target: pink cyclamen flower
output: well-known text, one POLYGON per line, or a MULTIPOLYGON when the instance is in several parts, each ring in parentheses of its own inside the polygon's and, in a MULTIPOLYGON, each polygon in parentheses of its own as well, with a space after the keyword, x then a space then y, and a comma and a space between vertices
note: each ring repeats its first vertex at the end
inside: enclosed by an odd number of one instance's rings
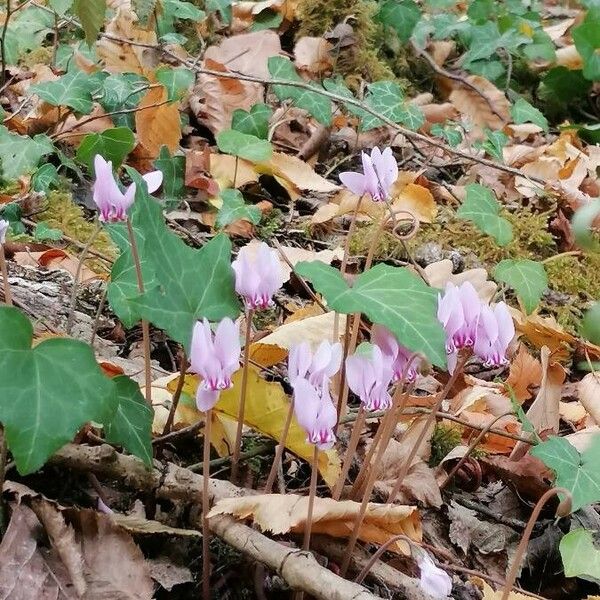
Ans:
POLYGON ((261 242, 256 252, 249 244, 241 248, 236 259, 232 264, 235 274, 235 291, 243 297, 247 309, 265 309, 273 305, 272 296, 283 285, 284 275, 282 267, 276 252, 265 243, 261 242))
POLYGON ((337 373, 341 365, 342 353, 342 349, 341 344, 337 343, 333 344, 323 340, 313 355, 308 342, 303 342, 295 345, 290 349, 288 361, 288 376, 292 385, 297 378, 302 378, 306 379, 314 386, 320 388, 329 384, 331 377, 337 373))
POLYGON ((6 240, 6 234, 8 230, 9 226, 9 222, 7 220, 1 219, 0 219, 0 244, 4 244, 6 240))
MULTIPOLYGON (((95 181, 93 187, 93 198, 100 211, 100 222, 112 222, 125 221, 127 217, 127 211, 133 203, 136 191, 136 184, 132 183, 122 192, 115 178, 111 161, 107 161, 100 155, 96 155, 94 159, 95 181)), ((162 171, 154 171, 143 176, 148 188, 149 193, 156 191, 162 183, 162 171)))
POLYGON ((500 302, 495 305, 493 309, 488 306, 483 305, 478 323, 476 339, 474 346, 474 353, 484 361, 484 365, 490 367, 508 364, 508 360, 506 356, 507 349, 515 334, 515 329, 513 321, 507 306, 504 302, 500 302))
POLYGON ((380 325, 374 324, 371 330, 371 342, 379 347, 382 352, 391 362, 393 373, 393 382, 398 381, 404 377, 406 382, 412 382, 416 380, 421 360, 422 359, 403 346, 399 344, 395 336, 386 328, 380 325))
POLYGON ((298 422, 307 434, 307 442, 314 444, 321 450, 329 449, 335 444, 335 438, 334 429, 337 423, 337 412, 330 395, 328 385, 317 387, 313 385, 306 379, 300 377, 295 380, 293 385, 294 395, 294 412, 298 422))
POLYGON ((370 411, 387 410, 391 405, 392 400, 388 390, 392 380, 393 372, 390 359, 384 355, 378 345, 366 344, 361 344, 353 355, 346 358, 346 376, 349 388, 358 395, 365 408, 370 411))
POLYGON ((241 351, 239 325, 228 318, 224 318, 219 324, 214 335, 207 320, 199 321, 194 325, 190 356, 191 370, 202 377, 202 381, 198 387, 196 397, 197 408, 203 412, 212 409, 217 401, 221 390, 232 387, 232 375, 238 369, 241 351))
POLYGON ((381 201, 387 199, 390 195, 391 189, 398 177, 398 166, 390 147, 381 152, 378 147, 374 147, 371 152, 371 156, 362 151, 363 173, 350 171, 340 173, 339 179, 350 191, 359 196, 369 194, 374 201, 381 201))
POLYGON ((445 571, 435 565, 433 561, 425 551, 420 551, 416 558, 417 563, 420 569, 420 576, 419 583, 422 590, 433 598, 441 600, 446 598, 451 594, 452 588, 452 579, 445 571))

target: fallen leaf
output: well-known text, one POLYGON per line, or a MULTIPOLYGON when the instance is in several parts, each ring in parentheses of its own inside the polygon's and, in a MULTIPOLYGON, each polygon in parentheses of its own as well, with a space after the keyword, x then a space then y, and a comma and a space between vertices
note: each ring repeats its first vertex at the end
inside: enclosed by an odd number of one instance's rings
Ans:
POLYGON ((596 424, 600 424, 600 377, 595 373, 589 373, 579 382, 578 386, 579 400, 589 414, 594 420, 596 424))
POLYGON ((168 526, 158 521, 146 519, 140 516, 134 514, 128 515, 114 512, 110 514, 110 518, 119 526, 130 533, 135 534, 153 535, 158 534, 173 536, 198 538, 201 537, 201 533, 194 529, 183 529, 168 526))
POLYGON ((261 163, 256 166, 256 170, 260 173, 270 174, 284 179, 300 190, 306 190, 324 193, 335 191, 340 187, 317 174, 309 164, 294 156, 282 153, 274 152, 272 158, 267 163, 261 163))
POLYGON ((192 583, 194 580, 191 570, 185 566, 175 564, 166 557, 161 556, 157 558, 147 559, 147 563, 149 567, 151 577, 155 581, 163 588, 169 592, 177 585, 188 583, 192 583))
POLYGON ((210 176, 211 166, 211 155, 207 146, 202 150, 190 150, 185 153, 185 186, 205 191, 208 196, 218 196, 220 189, 219 184, 210 176))
POLYGON ((576 338, 564 330, 556 321, 553 317, 543 317, 534 314, 526 316, 520 311, 511 308, 511 313, 515 322, 515 326, 518 332, 522 333, 536 348, 540 349, 546 345, 551 351, 554 359, 559 360, 567 360, 571 353, 571 346, 575 346, 576 338))
POLYGON ((453 274, 453 264, 449 258, 429 264, 424 270, 429 285, 443 290, 448 282, 458 286, 468 280, 474 287, 483 301, 490 302, 497 290, 497 285, 495 282, 488 280, 488 274, 486 270, 482 268, 477 268, 469 269, 457 274, 453 274))
POLYGON ((539 360, 535 358, 530 354, 525 345, 520 344, 518 350, 511 361, 508 378, 505 383, 513 392, 517 401, 522 402, 532 397, 532 393, 529 387, 536 387, 540 385, 542 378, 542 366, 539 360))
MULTIPOLYGON (((495 591, 483 580, 477 577, 471 577, 470 581, 476 585, 483 592, 483 596, 482 600, 501 600, 503 596, 503 590, 502 588, 497 591, 495 591)), ((514 591, 509 591, 508 600, 531 600, 531 596, 519 593, 514 591)))
POLYGON ((244 185, 258 181, 258 174, 251 163, 242 159, 237 159, 237 174, 236 171, 236 157, 231 155, 219 154, 212 154, 210 158, 210 173, 214 179, 218 182, 219 187, 222 189, 233 187, 234 174, 235 178, 236 187, 243 187, 244 185))
MULTIPOLYGON (((294 494, 270 494, 235 498, 229 498, 219 501, 210 511, 209 518, 223 514, 229 514, 241 519, 252 519, 257 526, 276 535, 287 533, 301 533, 305 528, 308 505, 308 497, 294 494)), ((415 541, 421 541, 421 528, 418 510, 411 506, 387 505, 369 503, 358 536, 363 542, 381 545, 395 535, 403 534, 415 541)), ((312 524, 312 532, 343 538, 350 537, 362 503, 351 501, 336 501, 330 498, 315 497, 312 524)), ((399 541, 390 546, 390 550, 403 554, 410 554, 406 542, 399 541)))
MULTIPOLYGON (((42 252, 16 252, 13 258, 18 265, 27 266, 43 267, 51 271, 56 270, 64 270, 71 274, 74 278, 77 272, 79 260, 63 250, 57 248, 53 248, 42 252)), ((78 282, 83 283, 99 279, 99 275, 95 273, 84 264, 80 270, 78 282)))
MULTIPOLYGON (((432 194, 427 188, 421 185, 413 183, 409 183, 402 190, 399 195, 393 196, 392 206, 396 210, 408 211, 410 213, 421 222, 426 223, 430 223, 434 220, 437 213, 437 206, 432 194)), ((400 213, 399 218, 404 217, 400 213)))
POLYGON ((294 62, 297 68, 310 74, 322 74, 329 71, 333 65, 333 61, 331 52, 333 48, 332 44, 326 40, 320 37, 313 37, 303 36, 298 39, 294 48, 294 62))

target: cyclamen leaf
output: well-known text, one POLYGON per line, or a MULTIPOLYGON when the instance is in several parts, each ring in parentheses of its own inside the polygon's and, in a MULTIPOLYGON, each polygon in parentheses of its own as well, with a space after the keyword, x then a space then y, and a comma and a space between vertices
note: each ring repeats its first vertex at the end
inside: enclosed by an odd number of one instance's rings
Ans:
POLYGON ((519 98, 511 107, 511 113, 514 123, 519 124, 530 122, 539 126, 545 131, 548 131, 548 122, 546 118, 542 113, 523 98, 519 98))
POLYGON ((583 22, 572 30, 572 37, 578 52, 583 59, 584 63, 583 75, 589 80, 595 81, 600 79, 600 6, 595 6, 590 8, 587 13, 583 22))
POLYGON ((32 85, 30 91, 54 106, 67 106, 82 114, 89 114, 92 110, 93 106, 92 93, 97 87, 99 83, 99 77, 75 70, 67 73, 57 80, 44 82, 32 85))
POLYGON ((261 219, 261 212, 259 207, 246 204, 240 191, 236 189, 226 189, 221 192, 220 197, 223 203, 218 213, 216 221, 216 225, 222 228, 238 220, 243 219, 248 221, 255 225, 259 223, 261 219))
POLYGON ((103 24, 107 6, 106 0, 74 0, 73 11, 80 20, 84 30, 86 42, 91 46, 96 40, 103 24))
POLYGON ((136 382, 126 376, 117 376, 112 380, 116 388, 118 403, 117 409, 112 418, 104 424, 106 439, 109 443, 121 445, 127 450, 142 460, 147 466, 151 466, 153 457, 152 446, 152 436, 153 410, 149 407, 136 382))
POLYGON ((436 316, 437 308, 437 291, 427 285, 417 276, 407 269, 380 264, 358 276, 350 288, 338 270, 319 261, 313 262, 302 262, 296 265, 295 271, 314 285, 315 289, 323 295, 332 309, 345 314, 363 312, 371 321, 384 325, 393 332, 401 343, 411 350, 425 354, 432 363, 442 367, 446 365, 445 335, 442 327, 436 316))
POLYGON ((220 132, 216 137, 217 145, 220 151, 229 154, 254 162, 263 162, 269 160, 272 155, 272 147, 270 142, 256 137, 252 135, 245 134, 235 130, 231 129, 220 132))
POLYGON ((158 157, 152 164, 163 173, 163 180, 162 185, 163 195, 167 202, 180 199, 185 196, 185 156, 171 156, 167 146, 162 146, 158 157))
MULTIPOLYGON (((331 124, 332 116, 332 104, 330 99, 319 94, 302 88, 279 84, 273 86, 273 91, 280 100, 292 100, 295 106, 306 110, 322 124, 328 126, 331 124)), ((294 82, 305 83, 296 71, 294 66, 289 59, 278 56, 268 58, 268 66, 269 72, 272 78, 290 81, 294 82)))
POLYGON ((470 184, 466 186, 466 199, 456 213, 458 217, 472 222, 483 232, 493 237, 500 246, 508 244, 512 239, 513 235, 512 230, 512 226, 509 221, 499 215, 501 208, 492 191, 485 187, 479 184, 470 184))
POLYGON ((5 45, 5 52, 6 64, 16 64, 21 56, 32 50, 41 46, 44 39, 52 30, 54 20, 52 12, 36 6, 26 6, 22 4, 20 4, 26 7, 18 12, 14 11, 10 20, 8 29, 6 33, 5 45))
POLYGON ((564 568, 565 577, 578 577, 596 582, 600 579, 600 550, 595 546, 592 533, 588 530, 581 528, 568 532, 560 541, 559 548, 564 568))
POLYGON ((32 178, 31 183, 33 189, 38 192, 48 193, 50 189, 58 184, 59 176, 56 167, 50 163, 44 163, 37 169, 32 178))
POLYGON ((249 112, 242 109, 237 109, 233 112, 231 128, 242 133, 254 136, 261 139, 267 139, 268 135, 269 121, 272 115, 272 111, 270 107, 263 103, 259 103, 252 106, 249 112))
POLYGON ((53 453, 72 440, 79 429, 88 421, 105 422, 111 419, 117 407, 117 402, 114 384, 102 372, 89 345, 73 339, 55 338, 43 341, 32 349, 33 328, 28 319, 16 308, 3 306, 0 310, 0 373, 11 375, 0 377, 0 421, 4 426, 8 444, 20 474, 32 473, 41 467, 53 453))
POLYGON ((595 344, 600 344, 600 302, 595 302, 586 312, 580 324, 580 332, 583 337, 595 344))
POLYGON ((500 262, 496 267, 494 273, 494 278, 505 283, 515 289, 523 303, 527 314, 531 313, 537 306, 542 296, 548 285, 548 279, 546 271, 542 263, 529 260, 511 260, 507 259, 500 262))
POLYGON ((135 138, 133 133, 128 127, 117 127, 119 128, 108 129, 101 133, 92 133, 85 136, 77 151, 77 159, 88 166, 91 170, 94 157, 96 154, 100 154, 107 160, 112 161, 114 168, 118 168, 126 157, 135 148, 135 138))
POLYGON ((49 0, 49 4, 52 9, 60 16, 64 16, 69 9, 70 9, 73 4, 73 0, 49 0))
POLYGON ((36 224, 33 234, 34 239, 38 241, 42 241, 51 240, 56 241, 61 239, 63 235, 61 229, 50 228, 46 221, 41 221, 36 224))
POLYGON ((52 153, 54 151, 54 147, 51 141, 46 135, 40 134, 32 138, 11 133, 5 126, 0 126, 0 160, 2 175, 5 179, 12 180, 18 179, 21 175, 29 173, 37 167, 42 157, 52 153))
POLYGON ((537 445, 529 453, 542 460, 544 464, 555 472, 556 477, 555 486, 564 487, 572 493, 572 508, 573 512, 586 505, 600 501, 600 471, 598 467, 600 460, 600 436, 595 435, 587 449, 581 455, 568 440, 557 436, 551 437, 547 440, 537 445))

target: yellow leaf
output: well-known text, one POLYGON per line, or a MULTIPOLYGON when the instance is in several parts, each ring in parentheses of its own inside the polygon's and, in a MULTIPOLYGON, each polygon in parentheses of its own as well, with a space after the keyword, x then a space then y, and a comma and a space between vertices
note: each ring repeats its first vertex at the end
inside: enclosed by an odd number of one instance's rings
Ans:
MULTIPOLYGON (((483 593, 483 600, 499 600, 502 598, 503 590, 494 591, 484 580, 478 577, 471 577, 469 580, 479 588, 483 593)), ((508 597, 509 600, 530 600, 532 596, 525 595, 511 590, 508 597)))
MULTIPOLYGON (((225 499, 218 502, 210 512, 209 517, 224 514, 229 514, 241 519, 252 518, 255 524, 265 531, 271 531, 275 535, 289 532, 300 533, 305 529, 308 504, 308 497, 294 494, 269 494, 225 499)), ((388 504, 369 503, 359 533, 359 539, 367 543, 383 544, 395 535, 403 534, 415 541, 421 541, 422 533, 419 514, 416 507, 388 504)), ((360 508, 360 503, 352 501, 336 501, 330 498, 315 497, 311 531, 340 538, 350 537, 360 508)), ((400 541, 390 546, 390 550, 403 554, 410 554, 406 541, 400 541)))
MULTIPOLYGON (((289 398, 279 383, 264 381, 253 367, 249 367, 244 424, 279 442, 289 407, 289 398)), ((217 415, 236 419, 238 414, 241 379, 241 368, 233 376, 233 388, 222 391, 218 402, 213 410, 217 415)), ((312 460, 313 446, 306 442, 306 434, 294 417, 288 435, 286 447, 295 454, 308 461, 312 460)), ((319 453, 319 470, 325 482, 331 486, 335 483, 340 472, 340 461, 337 451, 333 449, 319 453)), ((194 397, 199 380, 198 375, 186 375, 184 389, 187 394, 194 397)), ((169 385, 169 389, 174 390, 177 382, 172 381, 169 385)))
MULTIPOLYGON (((437 207, 432 194, 427 188, 421 185, 413 183, 410 183, 403 188, 398 197, 395 198, 392 205, 395 209, 408 211, 413 215, 421 222, 430 223, 434 220, 437 213, 437 207)), ((404 215, 399 215, 400 218, 404 215)))

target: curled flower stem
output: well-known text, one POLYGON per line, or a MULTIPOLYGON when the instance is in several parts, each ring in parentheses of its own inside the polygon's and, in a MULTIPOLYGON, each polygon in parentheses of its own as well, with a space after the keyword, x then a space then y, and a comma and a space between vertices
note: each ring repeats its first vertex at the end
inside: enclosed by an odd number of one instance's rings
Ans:
POLYGON ((317 445, 315 443, 314 448, 313 457, 311 467, 311 476, 309 490, 309 497, 307 513, 307 519, 304 534, 302 549, 304 551, 308 551, 310 547, 310 542, 312 527, 312 521, 317 484, 318 466, 318 458, 319 450, 317 445))
POLYGON ((13 303, 12 298, 12 294, 8 277, 8 271, 6 258, 4 248, 4 244, 0 244, 0 271, 3 279, 4 295, 5 304, 12 306, 13 303))
POLYGON ((234 449, 232 460, 231 480, 234 484, 237 482, 242 441, 242 437, 247 389, 248 370, 251 334, 252 330, 252 319, 254 312, 251 308, 246 310, 246 321, 245 340, 242 371, 242 375, 239 406, 238 413, 238 419, 234 449))
POLYGON ((448 474, 446 478, 440 486, 440 490, 445 489, 456 474, 487 433, 489 433, 490 429, 501 419, 507 416, 514 415, 513 411, 507 411, 496 417, 484 427, 471 443, 464 454, 448 474))
POLYGON ((210 570, 211 566, 210 553, 210 533, 208 516, 209 508, 210 454, 210 443, 212 419, 212 410, 208 410, 205 414, 204 442, 203 453, 203 479, 202 502, 202 571, 203 575, 202 584, 203 600, 210 600, 210 570))
MULTIPOLYGON (((152 383, 151 360, 151 352, 149 322, 144 319, 141 321, 142 331, 145 368, 145 397, 148 404, 152 407, 152 383)), ((126 221, 132 256, 135 268, 139 293, 144 294, 144 285, 140 259, 134 231, 130 220, 128 217, 126 221)))
POLYGON ((73 326, 76 304, 77 291, 82 269, 90 249, 101 230, 101 223, 98 221, 90 237, 80 253, 71 291, 69 312, 65 329, 67 335, 70 335, 73 326))
POLYGON ((414 459, 417 454, 428 431, 435 422, 437 415, 443 401, 447 396, 462 370, 466 361, 467 356, 460 356, 454 371, 446 385, 440 393, 432 410, 427 418, 421 431, 407 458, 401 468, 396 482, 387 500, 387 505, 394 502, 399 492, 404 479, 410 468, 414 459))
POLYGON ((412 551, 413 544, 418 545, 417 543, 412 540, 407 536, 403 534, 398 534, 388 539, 385 543, 381 545, 368 561, 355 579, 355 583, 361 584, 368 574, 373 566, 382 555, 395 543, 401 540, 407 542, 412 551))
POLYGON ((271 493, 282 458, 292 420, 294 411, 294 401, 293 396, 291 397, 290 404, 282 432, 280 441, 277 446, 275 454, 264 491, 265 495, 271 493))
POLYGON ((332 492, 332 497, 335 501, 340 499, 347 476, 360 439, 360 435, 364 426, 366 419, 366 412, 362 403, 361 404, 357 417, 354 422, 350 438, 339 477, 332 492))
MULTIPOLYGON (((560 493, 564 494, 567 498, 567 513, 570 512, 570 507, 572 499, 572 495, 570 491, 564 488, 557 487, 551 489, 544 493, 535 505, 519 544, 514 556, 513 562, 507 576, 501 599, 502 600, 508 600, 509 596, 517 578, 517 573, 525 552, 526 552, 529 540, 536 522, 544 506, 550 498, 560 493)), ((564 516, 564 514, 560 514, 561 510, 560 504, 556 513, 560 516, 564 516)))

